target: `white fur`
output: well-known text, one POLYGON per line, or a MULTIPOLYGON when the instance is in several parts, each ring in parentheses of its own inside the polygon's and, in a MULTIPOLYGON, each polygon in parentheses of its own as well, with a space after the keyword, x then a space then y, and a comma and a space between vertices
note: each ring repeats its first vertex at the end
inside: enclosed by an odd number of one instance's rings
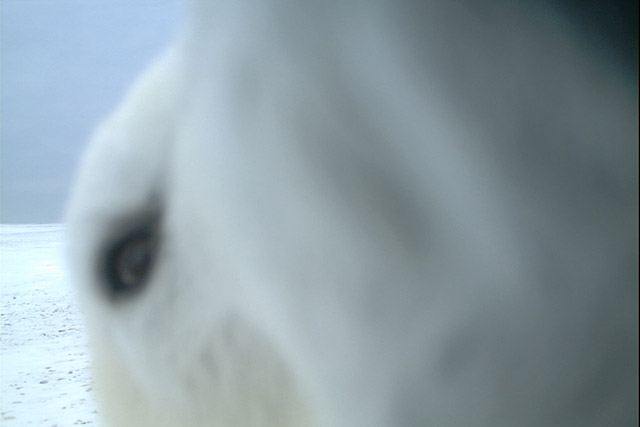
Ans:
POLYGON ((637 82, 584 47, 564 22, 541 7, 495 3, 479 6, 445 2, 233 2, 196 2, 185 33, 134 87, 121 106, 98 130, 82 161, 69 209, 70 258, 87 315, 104 418, 113 426, 449 426, 630 425, 638 421, 637 194, 637 82), (100 291, 103 246, 132 222, 154 208, 161 212, 161 247, 151 278, 141 294, 115 304, 100 291))

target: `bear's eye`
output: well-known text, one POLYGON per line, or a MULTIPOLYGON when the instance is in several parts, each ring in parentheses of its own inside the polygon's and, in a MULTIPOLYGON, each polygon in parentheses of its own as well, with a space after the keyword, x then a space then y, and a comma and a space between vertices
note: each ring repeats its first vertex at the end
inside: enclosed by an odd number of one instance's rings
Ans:
POLYGON ((156 227, 146 225, 134 229, 127 232, 107 249, 104 263, 107 292, 113 298, 118 299, 135 294, 142 290, 148 280, 153 267, 157 249, 157 237, 156 227))

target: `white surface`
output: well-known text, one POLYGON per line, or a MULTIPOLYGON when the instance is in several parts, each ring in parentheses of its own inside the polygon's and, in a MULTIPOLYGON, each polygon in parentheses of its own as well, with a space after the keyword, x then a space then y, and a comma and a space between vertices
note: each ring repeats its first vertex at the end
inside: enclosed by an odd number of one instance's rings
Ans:
POLYGON ((88 348, 82 318, 77 308, 74 294, 65 277, 63 250, 64 227, 57 225, 0 225, 0 232, 1 338, 0 371, 2 398, 0 402, 1 413, 0 424, 4 426, 51 426, 90 425, 96 423, 97 415, 93 394, 88 348))

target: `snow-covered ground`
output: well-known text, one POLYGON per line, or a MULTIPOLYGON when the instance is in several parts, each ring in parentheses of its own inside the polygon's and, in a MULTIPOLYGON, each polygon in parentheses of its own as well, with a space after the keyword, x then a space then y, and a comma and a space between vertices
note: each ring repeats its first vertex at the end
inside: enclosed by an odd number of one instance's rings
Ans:
POLYGON ((1 409, 0 422, 1 426, 67 426, 89 424, 96 424, 98 418, 92 387, 88 347, 83 322, 76 304, 75 295, 66 278, 63 251, 64 227, 58 224, 46 225, 0 225, 0 293, 1 297, 0 328, 0 355, 1 409))

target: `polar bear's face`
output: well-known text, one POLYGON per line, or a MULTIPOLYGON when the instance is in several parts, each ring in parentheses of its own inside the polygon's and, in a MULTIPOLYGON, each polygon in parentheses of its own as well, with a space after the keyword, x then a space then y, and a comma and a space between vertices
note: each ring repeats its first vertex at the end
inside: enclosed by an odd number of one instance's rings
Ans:
POLYGON ((88 322, 102 412, 110 425, 312 426, 514 425, 620 425, 637 416, 637 277, 632 262, 637 225, 637 183, 630 179, 637 170, 637 105, 624 77, 613 77, 592 57, 586 56, 564 26, 539 11, 494 4, 482 14, 459 5, 368 2, 314 5, 214 5, 196 2, 188 31, 144 74, 121 105, 97 131, 83 159, 69 209, 70 259, 88 322))
POLYGON ((122 107, 98 130, 84 159, 70 212, 70 236, 73 244, 72 259, 89 323, 101 403, 109 423, 117 426, 206 425, 308 425, 309 416, 290 367, 285 367, 281 353, 261 323, 248 316, 238 304, 242 291, 240 279, 222 255, 218 260, 211 258, 215 231, 199 229, 195 224, 209 217, 215 204, 202 198, 204 178, 192 170, 209 171, 206 164, 197 165, 201 156, 196 155, 189 160, 180 150, 192 151, 187 142, 177 143, 181 113, 175 103, 181 86, 182 58, 175 49, 168 52, 137 85, 122 107), (187 192, 177 189, 186 184, 187 192))

